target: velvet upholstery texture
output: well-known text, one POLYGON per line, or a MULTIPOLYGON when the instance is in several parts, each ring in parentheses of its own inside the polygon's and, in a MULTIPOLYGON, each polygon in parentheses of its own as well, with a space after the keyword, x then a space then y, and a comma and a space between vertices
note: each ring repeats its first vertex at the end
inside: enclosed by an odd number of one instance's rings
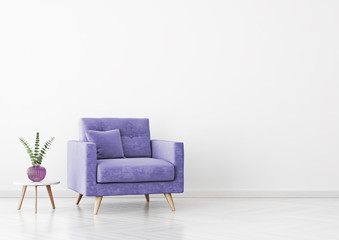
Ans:
POLYGON ((127 158, 125 159, 116 159, 98 160, 97 165, 97 182, 100 183, 128 182, 147 182, 166 181, 170 181, 174 180, 174 165, 169 162, 165 160, 150 158, 127 158))
POLYGON ((97 148, 97 158, 100 159, 119 158, 123 158, 124 156, 119 129, 115 129, 113 130, 105 131, 101 131, 89 130, 86 132, 86 136, 89 141, 95 143, 97 148))
MULTIPOLYGON (((112 123, 107 123, 111 120, 105 119, 106 120, 98 119, 85 120, 85 124, 81 119, 80 130, 80 141, 69 141, 68 144, 67 156, 68 160, 67 167, 67 187, 85 196, 102 196, 123 195, 146 194, 177 193, 182 193, 184 190, 184 147, 182 142, 176 142, 157 140, 150 141, 149 152, 149 156, 131 156, 139 158, 133 160, 141 162, 150 157, 155 161, 159 161, 152 167, 154 167, 162 161, 166 161, 173 166, 174 172, 173 180, 152 180, 153 175, 149 173, 147 177, 148 181, 140 182, 120 182, 102 183, 98 182, 98 177, 99 173, 97 170, 100 164, 110 160, 98 160, 96 148, 96 144, 88 141, 85 135, 84 129, 89 130, 94 130, 105 131, 118 128, 121 130, 120 126, 128 126, 128 123, 133 123, 135 132, 144 136, 146 140, 149 133, 148 119, 111 119, 112 123), (91 126, 97 126, 98 129, 91 128, 91 126), (99 125, 104 121, 105 125, 99 125), (111 129, 107 129, 109 125, 111 129), (142 129, 138 129, 139 125, 142 129)), ((129 153, 126 159, 121 159, 121 161, 128 160, 131 155, 136 155, 138 151, 144 147, 130 148, 133 144, 127 143, 124 149, 127 148, 129 153)), ((139 153, 146 154, 148 147, 139 153)), ((126 131, 123 135, 126 137, 126 131)), ((122 141, 123 146, 124 148, 124 141, 122 141)), ((146 177, 147 173, 142 177, 146 177)), ((104 178, 104 175, 99 178, 104 178)))
POLYGON ((116 129, 119 129, 121 135, 121 139, 123 147, 123 150, 125 157, 151 157, 150 133, 149 126, 149 119, 118 118, 82 118, 80 121, 80 141, 89 141, 87 137, 86 138, 86 133, 88 130, 105 131, 116 129))

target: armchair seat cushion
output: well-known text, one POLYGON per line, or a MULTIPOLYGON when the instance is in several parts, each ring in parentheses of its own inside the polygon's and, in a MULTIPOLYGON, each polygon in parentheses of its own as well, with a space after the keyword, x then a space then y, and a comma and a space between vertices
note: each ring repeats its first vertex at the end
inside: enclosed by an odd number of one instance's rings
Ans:
POLYGON ((113 159, 97 160, 97 182, 100 183, 128 182, 142 182, 165 181, 170 181, 174 180, 174 165, 168 161, 159 159, 151 158, 122 158, 118 159, 113 159))

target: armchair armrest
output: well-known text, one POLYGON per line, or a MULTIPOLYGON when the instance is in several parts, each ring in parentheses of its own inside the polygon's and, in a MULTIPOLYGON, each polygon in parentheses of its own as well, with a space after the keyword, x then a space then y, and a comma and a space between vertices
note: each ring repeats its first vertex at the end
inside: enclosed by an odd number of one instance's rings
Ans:
POLYGON ((155 158, 166 160, 172 163, 175 167, 175 181, 177 180, 181 182, 183 187, 184 169, 184 147, 182 142, 176 142, 160 140, 151 140, 152 153, 152 157, 155 158))
POLYGON ((96 186, 95 188, 96 180, 96 171, 97 159, 96 144, 91 142, 69 141, 67 148, 67 184, 69 188, 77 192, 86 196, 95 196, 96 192, 96 186))

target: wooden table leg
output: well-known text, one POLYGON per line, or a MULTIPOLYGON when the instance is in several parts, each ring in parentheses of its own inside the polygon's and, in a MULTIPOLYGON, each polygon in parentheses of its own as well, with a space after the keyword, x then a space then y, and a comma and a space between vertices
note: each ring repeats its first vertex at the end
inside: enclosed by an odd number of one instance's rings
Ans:
POLYGON ((50 185, 46 185, 46 186, 49 196, 52 206, 53 209, 55 209, 55 205, 52 192, 51 187, 50 185))
POLYGON ((21 196, 19 201, 18 210, 20 210, 24 199, 25 194, 27 187, 27 185, 23 185, 22 190, 21 196))
POLYGON ((35 214, 37 214, 37 186, 35 186, 35 214))

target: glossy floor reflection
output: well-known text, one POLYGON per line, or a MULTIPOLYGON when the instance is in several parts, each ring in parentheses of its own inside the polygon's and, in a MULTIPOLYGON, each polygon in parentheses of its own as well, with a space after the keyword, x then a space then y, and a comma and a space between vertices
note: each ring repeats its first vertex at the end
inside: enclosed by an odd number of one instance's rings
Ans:
POLYGON ((339 199, 333 198, 207 198, 174 198, 177 210, 173 213, 164 198, 151 198, 151 202, 147 204, 143 195, 138 198, 126 198, 116 197, 104 198, 98 215, 93 215, 93 209, 94 199, 84 197, 78 207, 74 204, 76 199, 66 198, 55 198, 56 209, 52 210, 48 198, 39 198, 38 215, 34 215, 34 198, 25 198, 21 211, 16 210, 18 199, 8 198, 0 198, 0 239, 70 239, 74 240, 79 239, 85 240, 98 239, 120 239, 124 240, 135 239, 195 239, 249 239, 272 240, 279 239, 335 240, 339 239, 339 199))

